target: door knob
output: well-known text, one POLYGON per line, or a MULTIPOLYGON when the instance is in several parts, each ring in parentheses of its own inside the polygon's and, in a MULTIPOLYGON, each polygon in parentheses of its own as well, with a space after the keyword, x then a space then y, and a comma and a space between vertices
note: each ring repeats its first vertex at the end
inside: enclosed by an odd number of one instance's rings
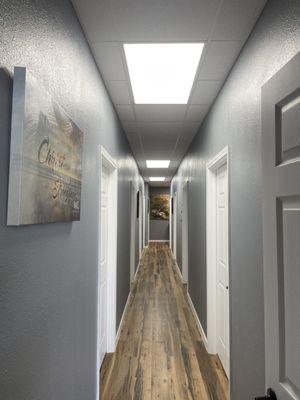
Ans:
POLYGON ((267 395, 259 397, 255 397, 255 400, 277 400, 276 394, 275 393, 270 387, 267 391, 267 395))

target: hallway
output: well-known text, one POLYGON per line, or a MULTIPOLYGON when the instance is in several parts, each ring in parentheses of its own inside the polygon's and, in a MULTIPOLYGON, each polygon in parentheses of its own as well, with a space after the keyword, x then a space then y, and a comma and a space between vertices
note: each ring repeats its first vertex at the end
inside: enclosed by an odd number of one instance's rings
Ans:
POLYGON ((174 261, 169 248, 167 244, 157 243, 150 243, 149 248, 144 250, 140 268, 137 275, 122 325, 116 352, 106 356, 101 369, 101 400, 175 399, 182 400, 188 399, 215 400, 223 400, 228 399, 228 381, 217 357, 208 355, 198 330, 174 261))

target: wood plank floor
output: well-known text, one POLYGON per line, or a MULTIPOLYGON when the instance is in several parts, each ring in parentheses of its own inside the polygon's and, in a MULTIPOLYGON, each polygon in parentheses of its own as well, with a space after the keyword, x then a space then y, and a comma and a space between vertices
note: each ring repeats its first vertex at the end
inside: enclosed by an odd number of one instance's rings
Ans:
POLYGON ((107 355, 101 369, 101 400, 151 400, 155 399, 168 400, 228 400, 228 382, 218 358, 207 354, 193 315, 187 300, 184 288, 181 282, 167 244, 152 243, 142 256, 141 266, 134 284, 129 304, 121 329, 118 345, 115 353, 107 355))

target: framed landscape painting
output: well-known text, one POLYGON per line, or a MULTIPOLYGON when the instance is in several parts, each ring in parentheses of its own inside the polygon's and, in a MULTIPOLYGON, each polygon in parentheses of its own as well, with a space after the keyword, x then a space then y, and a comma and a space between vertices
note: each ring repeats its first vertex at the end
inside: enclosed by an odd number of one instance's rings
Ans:
POLYGON ((80 221, 83 143, 83 133, 74 122, 70 119, 62 108, 39 86, 34 78, 23 67, 16 67, 14 71, 11 141, 9 183, 8 211, 7 220, 7 225, 20 225, 66 221, 80 221))
POLYGON ((150 197, 150 219, 153 220, 169 220, 170 197, 169 194, 151 194, 150 197))

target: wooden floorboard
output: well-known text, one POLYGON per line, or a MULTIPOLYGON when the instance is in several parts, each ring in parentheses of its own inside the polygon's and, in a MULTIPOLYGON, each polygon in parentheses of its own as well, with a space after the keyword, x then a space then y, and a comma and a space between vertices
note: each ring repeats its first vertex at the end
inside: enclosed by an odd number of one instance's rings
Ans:
POLYGON ((178 274, 177 269, 167 244, 157 243, 151 243, 143 255, 140 268, 135 281, 121 329, 116 352, 106 356, 101 368, 100 379, 101 400, 152 400, 156 399, 167 400, 228 400, 228 381, 218 358, 207 353, 186 296, 185 289, 178 274))

